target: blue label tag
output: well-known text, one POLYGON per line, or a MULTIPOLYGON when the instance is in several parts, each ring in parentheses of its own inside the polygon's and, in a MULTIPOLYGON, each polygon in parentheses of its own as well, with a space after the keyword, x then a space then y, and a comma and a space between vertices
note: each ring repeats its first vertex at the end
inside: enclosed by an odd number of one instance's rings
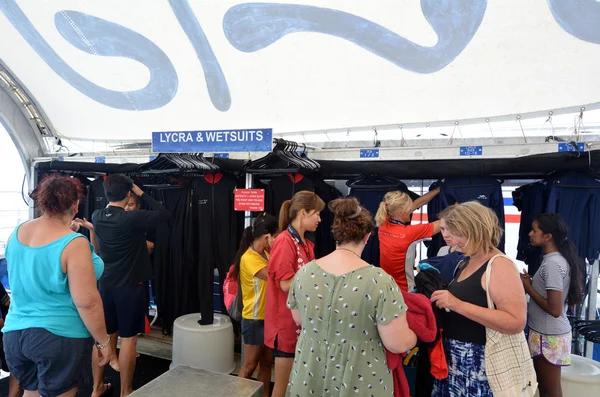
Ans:
POLYGON ((149 161, 151 161, 155 160, 158 156, 156 155, 150 155, 149 157, 149 161))
POLYGON ((95 163, 106 163, 106 160, 105 156, 96 156, 95 159, 95 163))
POLYGON ((161 132, 152 132, 152 146, 153 152, 173 153, 238 152, 270 152, 272 149, 272 129, 247 129, 243 130, 223 130, 201 131, 161 132))
POLYGON ((571 143, 559 143, 558 146, 558 152, 577 152, 575 151, 584 152, 585 150, 585 142, 576 142, 576 147, 571 143))
POLYGON ((360 150, 359 154, 360 158, 379 158, 380 152, 380 150, 378 149, 360 149, 360 150))
POLYGON ((461 146, 460 149, 460 156, 482 156, 483 152, 483 146, 461 146))
POLYGON ((57 161, 62 161, 60 162, 64 161, 64 157, 59 157, 58 156, 57 161))
POLYGON ((215 158, 228 159, 229 157, 229 153, 215 153, 214 156, 215 158))

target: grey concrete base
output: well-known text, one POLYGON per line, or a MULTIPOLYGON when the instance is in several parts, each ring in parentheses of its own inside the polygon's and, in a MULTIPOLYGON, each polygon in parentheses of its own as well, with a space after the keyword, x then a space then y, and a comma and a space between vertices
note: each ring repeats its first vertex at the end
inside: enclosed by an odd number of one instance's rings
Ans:
POLYGON ((263 394, 263 384, 255 381, 239 378, 234 376, 224 375, 208 371, 195 369, 185 366, 179 365, 134 392, 129 396, 136 397, 170 397, 174 396, 183 397, 259 397, 263 394))

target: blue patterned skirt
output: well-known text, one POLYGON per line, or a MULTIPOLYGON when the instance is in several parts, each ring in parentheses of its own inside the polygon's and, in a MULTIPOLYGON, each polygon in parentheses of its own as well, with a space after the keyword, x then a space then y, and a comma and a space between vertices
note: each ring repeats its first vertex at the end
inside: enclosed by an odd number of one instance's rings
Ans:
POLYGON ((449 375, 447 379, 441 380, 435 380, 432 397, 493 397, 485 372, 484 345, 462 342, 452 339, 444 338, 443 343, 448 367, 449 375))

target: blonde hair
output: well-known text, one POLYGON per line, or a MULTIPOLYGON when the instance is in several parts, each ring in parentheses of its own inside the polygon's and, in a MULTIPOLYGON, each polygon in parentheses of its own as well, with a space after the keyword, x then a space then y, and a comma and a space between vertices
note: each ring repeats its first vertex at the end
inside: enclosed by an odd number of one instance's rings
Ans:
POLYGON ((494 211, 487 207, 476 201, 472 201, 453 206, 449 210, 445 211, 440 215, 440 219, 444 220, 447 228, 450 232, 458 236, 467 238, 467 243, 462 249, 465 255, 469 256, 479 252, 488 253, 494 250, 499 244, 503 234, 503 231, 499 224, 498 218, 494 211))
POLYGON ((400 210, 401 211, 408 214, 412 213, 413 201, 408 194, 398 191, 391 192, 388 192, 384 197, 384 201, 380 203, 379 207, 376 214, 375 219, 377 226, 380 227, 384 225, 388 220, 390 216, 400 210))

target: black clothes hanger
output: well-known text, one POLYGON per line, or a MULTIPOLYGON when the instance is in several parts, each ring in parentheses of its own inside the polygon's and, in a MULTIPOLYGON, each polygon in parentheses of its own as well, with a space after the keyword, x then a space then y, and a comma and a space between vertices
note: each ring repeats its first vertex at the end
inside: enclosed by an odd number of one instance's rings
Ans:
POLYGON ((275 145, 270 153, 259 159, 250 161, 243 166, 244 170, 249 173, 262 173, 266 174, 285 173, 290 173, 313 172, 318 170, 320 166, 316 161, 303 157, 297 153, 298 145, 297 143, 280 139, 273 139, 275 145))
POLYGON ((394 177, 383 176, 376 174, 370 174, 366 175, 362 175, 348 180, 346 184, 348 187, 353 188, 366 189, 375 188, 379 189, 384 188, 392 188, 404 185, 402 181, 394 177))

